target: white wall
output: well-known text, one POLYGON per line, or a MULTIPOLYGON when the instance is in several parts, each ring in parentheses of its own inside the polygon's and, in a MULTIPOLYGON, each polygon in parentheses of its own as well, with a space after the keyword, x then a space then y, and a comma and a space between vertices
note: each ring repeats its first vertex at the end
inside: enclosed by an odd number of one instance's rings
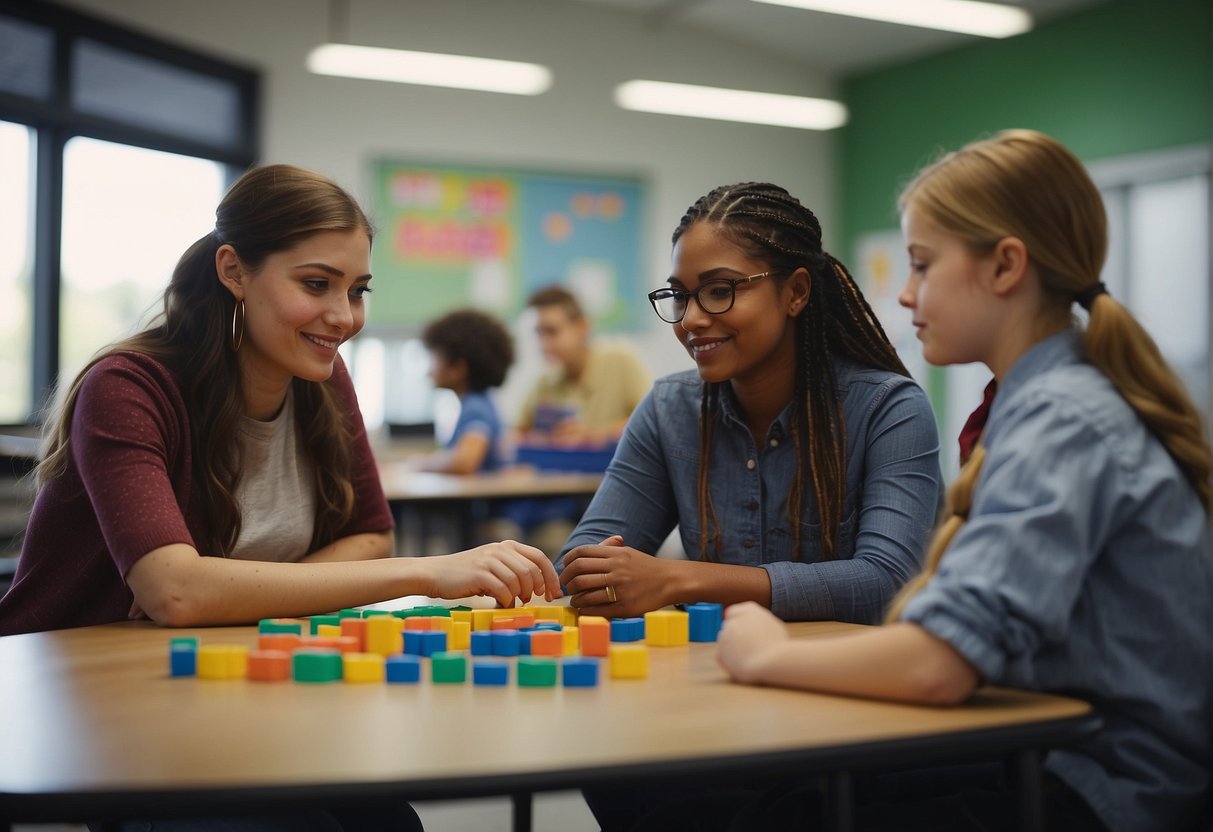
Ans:
MULTIPOLYGON (((553 89, 538 97, 510 96, 314 76, 305 71, 304 60, 311 47, 328 39, 329 7, 323 0, 68 0, 67 5, 263 72, 263 162, 289 162, 328 174, 370 204, 369 162, 380 157, 510 165, 582 172, 641 174, 650 182, 650 281, 655 288, 668 273, 669 235, 689 203, 716 185, 749 179, 780 183, 816 211, 825 228, 828 248, 834 216, 832 134, 626 112, 612 104, 614 85, 634 77, 829 97, 836 94, 831 80, 809 68, 721 38, 669 30, 628 12, 559 0, 349 0, 349 40, 360 44, 478 55, 543 63, 554 71, 553 89)), ((647 314, 648 328, 633 341, 656 375, 692 366, 663 325, 647 314)), ((511 412, 516 388, 538 372, 536 351, 523 349, 505 393, 504 410, 511 412)))

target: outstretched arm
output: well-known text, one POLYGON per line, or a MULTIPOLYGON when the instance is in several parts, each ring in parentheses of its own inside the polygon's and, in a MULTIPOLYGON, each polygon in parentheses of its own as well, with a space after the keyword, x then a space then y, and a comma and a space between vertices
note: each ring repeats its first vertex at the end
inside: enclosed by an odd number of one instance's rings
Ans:
POLYGON ((899 623, 813 639, 795 640, 788 637, 785 625, 765 608, 749 603, 728 607, 719 640, 719 662, 736 682, 938 705, 958 704, 969 696, 981 682, 978 672, 950 645, 915 624, 899 623))
POLYGON ((560 595, 558 580, 548 557, 540 550, 512 541, 505 541, 450 555, 422 558, 380 558, 366 561, 295 563, 250 561, 200 556, 192 546, 175 543, 152 550, 133 565, 125 577, 139 608, 160 625, 177 627, 246 623, 269 617, 293 617, 377 602, 412 594, 451 598, 479 595, 492 596, 501 606, 512 606, 516 597, 527 601, 535 594, 550 600, 560 595))

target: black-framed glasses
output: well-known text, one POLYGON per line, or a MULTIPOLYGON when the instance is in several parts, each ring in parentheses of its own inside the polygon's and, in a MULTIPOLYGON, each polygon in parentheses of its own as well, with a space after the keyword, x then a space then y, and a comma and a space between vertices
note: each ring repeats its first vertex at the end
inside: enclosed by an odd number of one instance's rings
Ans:
POLYGON ((748 284, 772 275, 773 270, 736 279, 716 278, 703 282, 693 292, 671 287, 659 288, 649 293, 648 298, 658 316, 664 321, 672 324, 679 323, 685 315, 690 299, 694 299, 705 313, 716 315, 726 313, 733 307, 736 297, 736 290, 739 285, 748 284))

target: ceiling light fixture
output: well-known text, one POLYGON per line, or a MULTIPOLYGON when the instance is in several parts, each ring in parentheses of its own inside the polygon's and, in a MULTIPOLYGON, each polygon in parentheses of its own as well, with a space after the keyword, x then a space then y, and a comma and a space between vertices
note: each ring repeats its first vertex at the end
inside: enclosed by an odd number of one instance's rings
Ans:
POLYGON ((316 74, 522 95, 538 95, 548 90, 552 83, 552 73, 547 67, 535 64, 477 57, 412 51, 337 43, 325 43, 313 49, 307 59, 308 70, 316 74))
POLYGON ((754 0, 759 2, 892 23, 1002 39, 1031 30, 1033 23, 1031 15, 1026 10, 1006 5, 975 0, 873 0, 754 0))
POLYGON ((825 99, 644 80, 632 80, 617 86, 614 96, 616 103, 622 108, 636 111, 817 130, 829 130, 845 125, 848 115, 845 106, 838 102, 825 99))

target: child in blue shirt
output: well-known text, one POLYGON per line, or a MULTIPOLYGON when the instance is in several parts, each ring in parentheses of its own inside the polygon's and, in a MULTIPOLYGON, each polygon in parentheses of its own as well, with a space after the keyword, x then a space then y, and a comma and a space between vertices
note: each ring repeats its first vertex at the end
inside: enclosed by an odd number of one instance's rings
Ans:
POLYGON ((431 322, 423 332, 422 339, 431 356, 431 376, 435 387, 452 390, 460 399, 460 413, 453 432, 442 451, 426 457, 420 464, 421 469, 442 473, 465 474, 498 470, 503 465, 502 450, 503 425, 488 390, 501 386, 513 361, 513 340, 503 325, 491 315, 471 309, 459 309, 431 322))

